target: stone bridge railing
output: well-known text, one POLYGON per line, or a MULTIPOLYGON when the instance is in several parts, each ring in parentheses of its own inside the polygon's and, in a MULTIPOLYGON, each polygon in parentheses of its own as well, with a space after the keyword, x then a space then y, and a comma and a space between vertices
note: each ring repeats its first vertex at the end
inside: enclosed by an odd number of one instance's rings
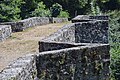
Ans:
POLYGON ((33 17, 31 18, 26 19, 16 22, 8 22, 0 23, 0 41, 2 41, 11 36, 11 32, 16 32, 23 31, 28 28, 38 26, 47 24, 52 23, 57 23, 66 22, 69 20, 66 18, 56 18, 42 17, 33 17))
POLYGON ((108 43, 108 27, 109 29, 108 24, 108 20, 97 20, 93 21, 83 22, 68 24, 70 25, 66 25, 53 34, 52 34, 48 37, 42 40, 45 41, 55 41, 64 42, 68 42, 83 43, 108 43))
POLYGON ((0 25, 11 25, 12 31, 12 32, 16 32, 25 30, 26 28, 38 26, 47 24, 51 23, 55 23, 53 22, 58 23, 69 21, 68 20, 67 18, 56 18, 42 17, 33 17, 31 18, 26 19, 16 22, 8 22, 0 23, 0 25))
POLYGON ((33 80, 31 79, 40 80, 109 80, 110 78, 110 71, 109 67, 110 63, 110 56, 109 52, 110 48, 108 42, 108 21, 104 20, 100 20, 100 21, 96 19, 95 21, 91 21, 75 23, 68 25, 65 26, 59 30, 55 33, 47 37, 39 42, 39 53, 37 54, 29 55, 19 58, 15 61, 12 63, 0 73, 0 76, 2 80, 6 80, 10 79, 15 80, 33 80), (89 35, 88 33, 89 31, 89 35))

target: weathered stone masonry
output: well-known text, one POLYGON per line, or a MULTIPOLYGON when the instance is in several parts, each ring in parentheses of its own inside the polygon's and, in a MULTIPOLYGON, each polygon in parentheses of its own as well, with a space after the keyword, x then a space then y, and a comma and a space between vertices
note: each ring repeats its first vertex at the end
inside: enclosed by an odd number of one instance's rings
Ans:
POLYGON ((26 19, 16 22, 8 22, 0 23, 0 41, 2 41, 9 37, 10 37, 11 33, 11 31, 14 32, 24 31, 26 29, 32 27, 43 25, 51 23, 55 23, 53 22, 57 23, 66 22, 69 20, 66 18, 56 18, 42 17, 33 17, 31 18, 26 19), (8 27, 5 26, 9 26, 9 30, 8 27), (3 27, 4 25, 4 29, 3 27))
POLYGON ((33 17, 31 18, 26 19, 16 22, 8 22, 0 23, 2 25, 11 25, 12 31, 12 32, 16 32, 25 30, 26 28, 38 26, 47 24, 56 22, 57 23, 65 22, 69 20, 66 18, 56 18, 42 17, 33 17), (54 20, 54 21, 53 22, 53 20, 54 20))
POLYGON ((0 23, 0 24, 5 25, 11 25, 12 31, 12 32, 16 32, 25 30, 27 28, 41 25, 46 24, 50 23, 49 22, 49 18, 45 17, 33 17, 31 18, 26 19, 16 22, 8 22, 0 23))
POLYGON ((75 27, 76 25, 75 30, 75 42, 78 43, 108 43, 108 21, 104 20, 99 20, 95 21, 91 21, 87 22, 75 23, 75 27))
POLYGON ((47 42, 51 41, 54 41, 59 42, 57 41, 62 42, 75 42, 75 25, 73 24, 69 24, 64 26, 63 27, 53 34, 52 34, 48 37, 44 38, 43 41, 49 41, 47 42))
POLYGON ((41 50, 39 51, 46 51, 48 52, 43 52, 38 54, 37 63, 37 69, 38 75, 37 75, 40 80, 109 80, 110 73, 109 70, 109 66, 110 62, 109 57, 110 59, 109 50, 109 45, 105 44, 86 44, 74 43, 76 44, 58 43, 42 42, 43 45, 41 50), (56 44, 57 46, 54 45, 56 44), (46 47, 47 45, 47 49, 46 47), (48 47, 49 45, 49 49, 48 47), (67 45, 67 49, 66 47, 67 45), (60 50, 57 50, 58 49, 60 50))
POLYGON ((0 72, 0 80, 33 80, 36 76, 37 73, 36 68, 36 55, 30 54, 31 55, 27 55, 23 57, 18 58, 17 60, 10 63, 9 66, 7 66, 4 70, 0 72))
POLYGON ((57 18, 51 17, 50 19, 49 17, 50 23, 60 23, 68 21, 68 18, 57 18))
MULTIPOLYGON (((44 54, 38 55, 37 66, 38 78, 44 80, 81 80, 109 80, 110 78, 110 72, 109 68, 110 62, 109 45, 107 44, 99 44, 102 43, 108 43, 108 20, 98 20, 97 21, 98 17, 94 17, 97 19, 95 20, 84 22, 84 21, 71 24, 72 25, 67 25, 62 28, 55 33, 44 39, 40 42, 39 43, 39 50, 40 52, 45 51, 50 51, 47 53, 48 52, 44 52, 44 54), (68 35, 69 37, 68 39, 65 35, 68 35), (69 34, 72 34, 70 38, 69 34), (98 44, 93 44, 95 43, 100 43, 98 44), (65 43, 65 42, 69 42, 70 43, 65 43), (55 52, 53 51, 54 49, 55 51, 55 52), (44 73, 44 77, 43 75, 44 73)), ((99 19, 103 19, 105 17, 103 16, 99 19)))
POLYGON ((96 20, 94 21, 82 22, 70 24, 65 26, 56 32, 57 33, 52 34, 47 38, 43 39, 43 41, 53 41, 68 42, 83 43, 108 43, 108 21, 106 20, 96 20))
POLYGON ((65 26, 59 30, 55 33, 47 37, 39 42, 39 52, 38 54, 30 55, 23 57, 19 58, 14 62, 12 63, 0 73, 0 76, 1 80, 9 80, 7 79, 16 80, 63 80, 109 80, 110 78, 110 72, 109 68, 110 62, 110 56, 109 51, 110 49, 109 44, 104 44, 102 43, 107 43, 108 35, 106 32, 108 31, 108 21, 100 20, 101 21, 95 20, 97 21, 91 21, 75 23, 68 25, 65 26), (87 39, 87 43, 80 43, 82 42, 86 42, 87 39), (85 33, 85 31, 89 32, 89 34, 87 33, 85 33), (83 36, 84 32, 86 36, 83 36), (93 37, 93 39, 91 38, 89 37, 93 37), (78 31, 82 30, 81 32, 78 31), (106 36, 105 38, 103 37, 106 36))
POLYGON ((0 25, 0 41, 4 41, 6 38, 10 37, 12 32, 11 27, 10 25, 0 25))

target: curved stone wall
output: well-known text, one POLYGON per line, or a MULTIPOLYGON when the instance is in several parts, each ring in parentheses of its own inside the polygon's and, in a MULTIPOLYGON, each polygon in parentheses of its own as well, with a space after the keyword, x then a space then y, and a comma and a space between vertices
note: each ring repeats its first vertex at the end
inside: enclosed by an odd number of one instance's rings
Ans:
POLYGON ((49 22, 49 18, 45 17, 35 17, 26 19, 16 22, 10 22, 0 23, 0 24, 5 25, 11 25, 12 31, 12 32, 16 32, 25 30, 27 28, 41 25, 48 24, 49 22))
POLYGON ((48 17, 33 17, 31 18, 26 19, 16 22, 8 22, 0 23, 0 25, 11 25, 12 31, 13 32, 17 32, 25 30, 26 28, 38 26, 47 24, 55 22, 57 23, 66 22, 69 20, 66 18, 52 18, 52 19, 48 17), (53 22, 53 20, 54 20, 54 21, 53 22))

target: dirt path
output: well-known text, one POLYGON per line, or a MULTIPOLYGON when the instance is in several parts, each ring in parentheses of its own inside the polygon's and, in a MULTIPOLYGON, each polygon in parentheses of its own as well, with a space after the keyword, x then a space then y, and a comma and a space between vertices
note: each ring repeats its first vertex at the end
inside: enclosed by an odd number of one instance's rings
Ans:
POLYGON ((40 26, 35 27, 31 28, 28 29, 22 32, 13 33, 11 37, 3 42, 0 42, 0 71, 4 68, 12 61, 16 59, 17 59, 17 58, 29 53, 38 52, 38 41, 46 36, 47 36, 53 33, 63 26, 64 25, 67 23, 57 23, 55 24, 51 24, 40 26))

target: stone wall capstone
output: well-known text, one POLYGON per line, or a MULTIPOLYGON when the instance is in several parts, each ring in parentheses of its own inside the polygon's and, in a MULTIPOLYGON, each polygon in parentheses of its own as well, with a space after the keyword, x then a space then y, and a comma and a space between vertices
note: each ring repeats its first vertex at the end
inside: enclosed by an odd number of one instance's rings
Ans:
POLYGON ((12 33, 11 26, 9 25, 0 25, 0 41, 6 40, 7 38, 11 36, 11 31, 12 33))
POLYGON ((109 20, 109 16, 103 15, 91 16, 93 15, 79 15, 74 18, 72 20, 73 23, 78 22, 84 22, 97 20, 109 20))
POLYGON ((109 20, 109 16, 105 15, 99 15, 95 16, 89 16, 89 19, 93 19, 100 20, 109 20))

